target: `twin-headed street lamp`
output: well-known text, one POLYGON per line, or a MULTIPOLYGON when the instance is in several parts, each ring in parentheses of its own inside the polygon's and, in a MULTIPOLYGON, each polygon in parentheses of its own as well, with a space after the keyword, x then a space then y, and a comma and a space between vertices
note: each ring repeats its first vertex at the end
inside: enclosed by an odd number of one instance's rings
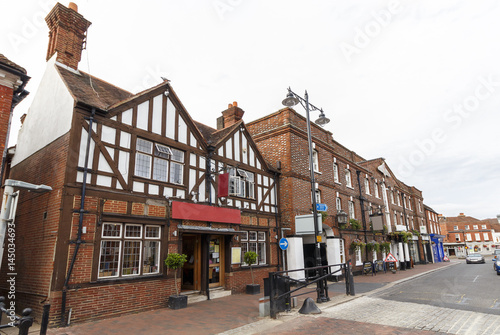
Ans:
MULTIPOLYGON (((316 201, 316 193, 313 156, 312 140, 310 120, 310 109, 320 111, 320 117, 314 122, 317 124, 323 126, 331 121, 326 117, 321 109, 309 103, 307 90, 305 93, 305 99, 301 97, 288 88, 288 93, 286 98, 282 102, 282 104, 288 107, 293 107, 299 103, 306 109, 306 118, 309 153, 309 164, 311 188, 313 219, 314 229, 315 253, 316 267, 321 267, 322 265, 320 247, 321 238, 320 231, 318 227, 318 223, 316 201)), ((330 300, 326 297, 324 283, 322 279, 317 282, 317 302, 325 302, 330 300)), ((318 268, 316 272, 319 277, 323 277, 323 268, 318 268)))

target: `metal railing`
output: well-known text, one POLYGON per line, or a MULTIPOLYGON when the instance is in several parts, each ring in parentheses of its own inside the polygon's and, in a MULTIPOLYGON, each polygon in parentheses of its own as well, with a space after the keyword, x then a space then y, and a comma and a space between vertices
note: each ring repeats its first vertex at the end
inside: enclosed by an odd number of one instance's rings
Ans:
MULTIPOLYGON (((25 308, 22 312, 21 317, 17 316, 15 312, 14 308, 6 309, 5 301, 5 297, 0 296, 0 329, 10 328, 15 327, 19 328, 19 335, 28 335, 29 329, 33 324, 34 318, 31 316, 32 310, 31 308, 25 308), (2 324, 2 317, 5 312, 8 321, 6 324, 2 324)), ((47 330, 49 321, 50 304, 45 304, 43 307, 43 313, 40 328, 40 335, 46 335, 47 330)))
POLYGON ((310 267, 306 268, 274 272, 269 273, 269 290, 270 316, 275 319, 279 311, 290 310, 290 302, 291 298, 319 291, 318 285, 316 289, 298 293, 301 290, 312 284, 324 281, 326 299, 330 300, 328 296, 328 291, 327 278, 333 276, 341 276, 345 277, 346 295, 355 295, 354 284, 352 271, 351 260, 345 263, 316 267, 310 267), (306 279, 300 280, 292 278, 288 274, 295 272, 304 271, 306 279), (310 271, 317 275, 309 276, 310 271), (322 276, 316 274, 324 271, 322 276), (291 289, 292 283, 297 286, 291 289))

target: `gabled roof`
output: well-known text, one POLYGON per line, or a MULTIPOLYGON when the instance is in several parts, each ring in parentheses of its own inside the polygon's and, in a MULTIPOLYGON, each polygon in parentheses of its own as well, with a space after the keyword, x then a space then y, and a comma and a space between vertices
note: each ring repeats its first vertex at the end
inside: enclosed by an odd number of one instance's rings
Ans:
POLYGON ((236 123, 223 129, 217 130, 205 125, 195 121, 196 125, 204 137, 206 142, 217 148, 226 138, 228 136, 232 133, 234 129, 238 128, 242 125, 243 121, 236 122, 236 123))
POLYGON ((80 103, 106 111, 113 105, 118 103, 134 95, 127 91, 117 87, 107 82, 81 71, 78 72, 66 69, 56 64, 56 67, 69 91, 75 100, 80 103))
POLYGON ((445 217, 446 223, 461 223, 473 222, 477 222, 481 221, 477 219, 469 216, 467 216, 463 215, 465 216, 449 217, 445 217))
POLYGON ((18 71, 24 74, 27 74, 27 71, 22 67, 11 61, 6 57, 2 54, 0 54, 0 64, 2 64, 13 69, 14 70, 18 71))

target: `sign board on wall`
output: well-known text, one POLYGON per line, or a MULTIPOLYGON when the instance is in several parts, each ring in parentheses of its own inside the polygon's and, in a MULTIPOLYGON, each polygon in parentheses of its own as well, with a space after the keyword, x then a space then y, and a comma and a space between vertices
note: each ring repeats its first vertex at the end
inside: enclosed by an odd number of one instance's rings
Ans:
POLYGON ((380 231, 378 230, 383 230, 383 216, 381 215, 370 215, 370 219, 372 224, 373 230, 380 231))
MULTIPOLYGON (((315 232, 314 227, 313 216, 314 215, 311 214, 307 215, 295 216, 295 223, 296 235, 308 235, 313 234, 313 236, 315 232)), ((321 214, 318 214, 317 218, 317 224, 318 230, 321 235, 322 231, 322 221, 321 214)))

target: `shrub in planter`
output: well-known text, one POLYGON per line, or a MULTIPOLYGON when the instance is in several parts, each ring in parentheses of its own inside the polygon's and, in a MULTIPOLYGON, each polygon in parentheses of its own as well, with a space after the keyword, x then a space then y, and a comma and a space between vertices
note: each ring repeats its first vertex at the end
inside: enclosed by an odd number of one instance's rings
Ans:
POLYGON ((179 291, 177 285, 177 269, 182 268, 187 259, 187 255, 183 254, 173 253, 169 253, 167 257, 164 262, 168 269, 174 270, 175 286, 176 292, 176 296, 169 296, 168 307, 172 309, 178 309, 187 307, 187 296, 183 295, 179 295, 179 291))
POLYGON ((250 266, 252 280, 252 284, 247 284, 246 289, 246 293, 249 294, 259 294, 260 292, 260 285, 254 283, 254 277, 252 265, 257 263, 257 258, 258 254, 252 251, 249 251, 244 254, 244 262, 250 266))

